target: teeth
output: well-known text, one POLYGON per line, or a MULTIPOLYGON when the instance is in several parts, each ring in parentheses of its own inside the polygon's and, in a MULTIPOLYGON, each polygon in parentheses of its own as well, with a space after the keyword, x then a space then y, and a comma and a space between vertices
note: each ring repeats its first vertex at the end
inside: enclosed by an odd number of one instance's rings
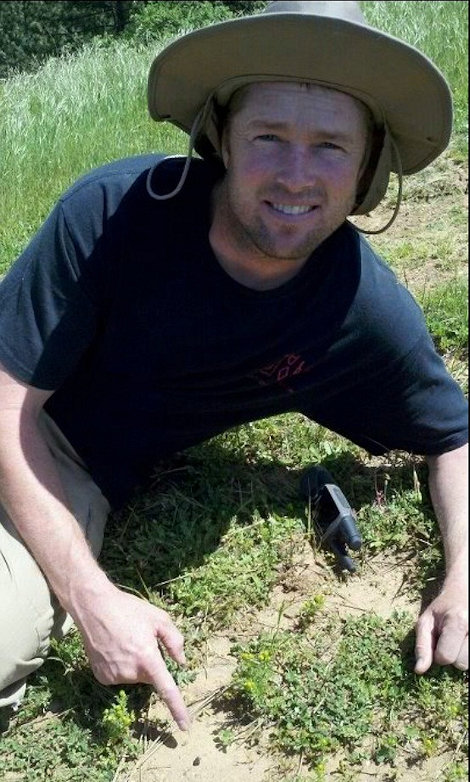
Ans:
POLYGON ((312 210, 314 208, 311 206, 299 206, 279 204, 272 204, 272 207, 277 211, 289 215, 297 215, 304 214, 312 210))

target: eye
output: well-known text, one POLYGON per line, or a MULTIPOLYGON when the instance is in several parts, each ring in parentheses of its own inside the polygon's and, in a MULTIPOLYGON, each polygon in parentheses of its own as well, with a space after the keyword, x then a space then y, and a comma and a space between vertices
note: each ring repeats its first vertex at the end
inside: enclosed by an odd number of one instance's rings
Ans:
POLYGON ((339 145, 332 142, 326 141, 319 143, 319 146, 322 148, 341 151, 343 148, 339 146, 339 145))
POLYGON ((267 134, 261 134, 257 136, 255 140, 265 141, 268 142, 279 141, 279 137, 277 135, 269 133, 265 133, 267 134))

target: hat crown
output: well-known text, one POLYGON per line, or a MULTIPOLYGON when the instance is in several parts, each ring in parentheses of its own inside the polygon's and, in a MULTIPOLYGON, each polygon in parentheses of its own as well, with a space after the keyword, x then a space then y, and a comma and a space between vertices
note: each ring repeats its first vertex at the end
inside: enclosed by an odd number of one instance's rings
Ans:
POLYGON ((304 15, 328 17, 363 25, 367 24, 358 3, 351 0, 307 0, 303 1, 297 0, 279 0, 275 2, 270 2, 262 12, 264 14, 284 13, 289 14, 300 14, 304 15))

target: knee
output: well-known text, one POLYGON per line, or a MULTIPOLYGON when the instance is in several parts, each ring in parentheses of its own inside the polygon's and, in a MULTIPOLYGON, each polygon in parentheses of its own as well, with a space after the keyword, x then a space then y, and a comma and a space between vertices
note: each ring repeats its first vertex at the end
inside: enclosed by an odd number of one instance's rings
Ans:
POLYGON ((0 626, 2 630, 0 636, 0 705, 14 704, 17 699, 14 695, 15 689, 21 686, 24 693, 23 682, 27 677, 41 666, 48 652, 52 619, 52 609, 48 616, 46 611, 41 617, 34 609, 33 604, 18 592, 11 580, 9 584, 1 583, 0 590, 0 626))

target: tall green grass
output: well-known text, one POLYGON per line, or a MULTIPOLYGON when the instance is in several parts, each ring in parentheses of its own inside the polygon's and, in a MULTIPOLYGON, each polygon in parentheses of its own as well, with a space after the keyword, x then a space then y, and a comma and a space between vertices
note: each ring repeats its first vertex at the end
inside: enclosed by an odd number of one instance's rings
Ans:
POLYGON ((154 52, 119 40, 105 45, 97 41, 72 56, 51 59, 34 74, 20 74, 4 82, 0 90, 0 137, 3 141, 0 159, 0 272, 5 271, 33 232, 44 218, 59 195, 78 175, 93 167, 117 158, 154 150, 183 151, 186 143, 183 134, 169 126, 152 122, 148 116, 146 106, 146 78, 154 52))
POLYGON ((364 0, 360 4, 365 15, 370 24, 413 45, 429 57, 442 72, 451 86, 454 101, 455 119, 454 126, 457 132, 467 132, 468 125, 468 3, 457 0, 410 0, 403 2, 396 0, 364 0))
MULTIPOLYGON (((171 126, 154 124, 148 116, 146 106, 146 83, 149 66, 161 44, 143 45, 124 40, 108 42, 96 41, 72 56, 50 60, 34 74, 19 74, 0 84, 0 273, 7 269, 48 212, 59 194, 80 174, 92 167, 119 157, 151 151, 185 152, 186 136, 171 126)), ((456 108, 456 130, 462 132, 466 125, 468 11, 466 2, 389 2, 362 2, 370 22, 420 47, 435 60, 451 82, 456 108)))

